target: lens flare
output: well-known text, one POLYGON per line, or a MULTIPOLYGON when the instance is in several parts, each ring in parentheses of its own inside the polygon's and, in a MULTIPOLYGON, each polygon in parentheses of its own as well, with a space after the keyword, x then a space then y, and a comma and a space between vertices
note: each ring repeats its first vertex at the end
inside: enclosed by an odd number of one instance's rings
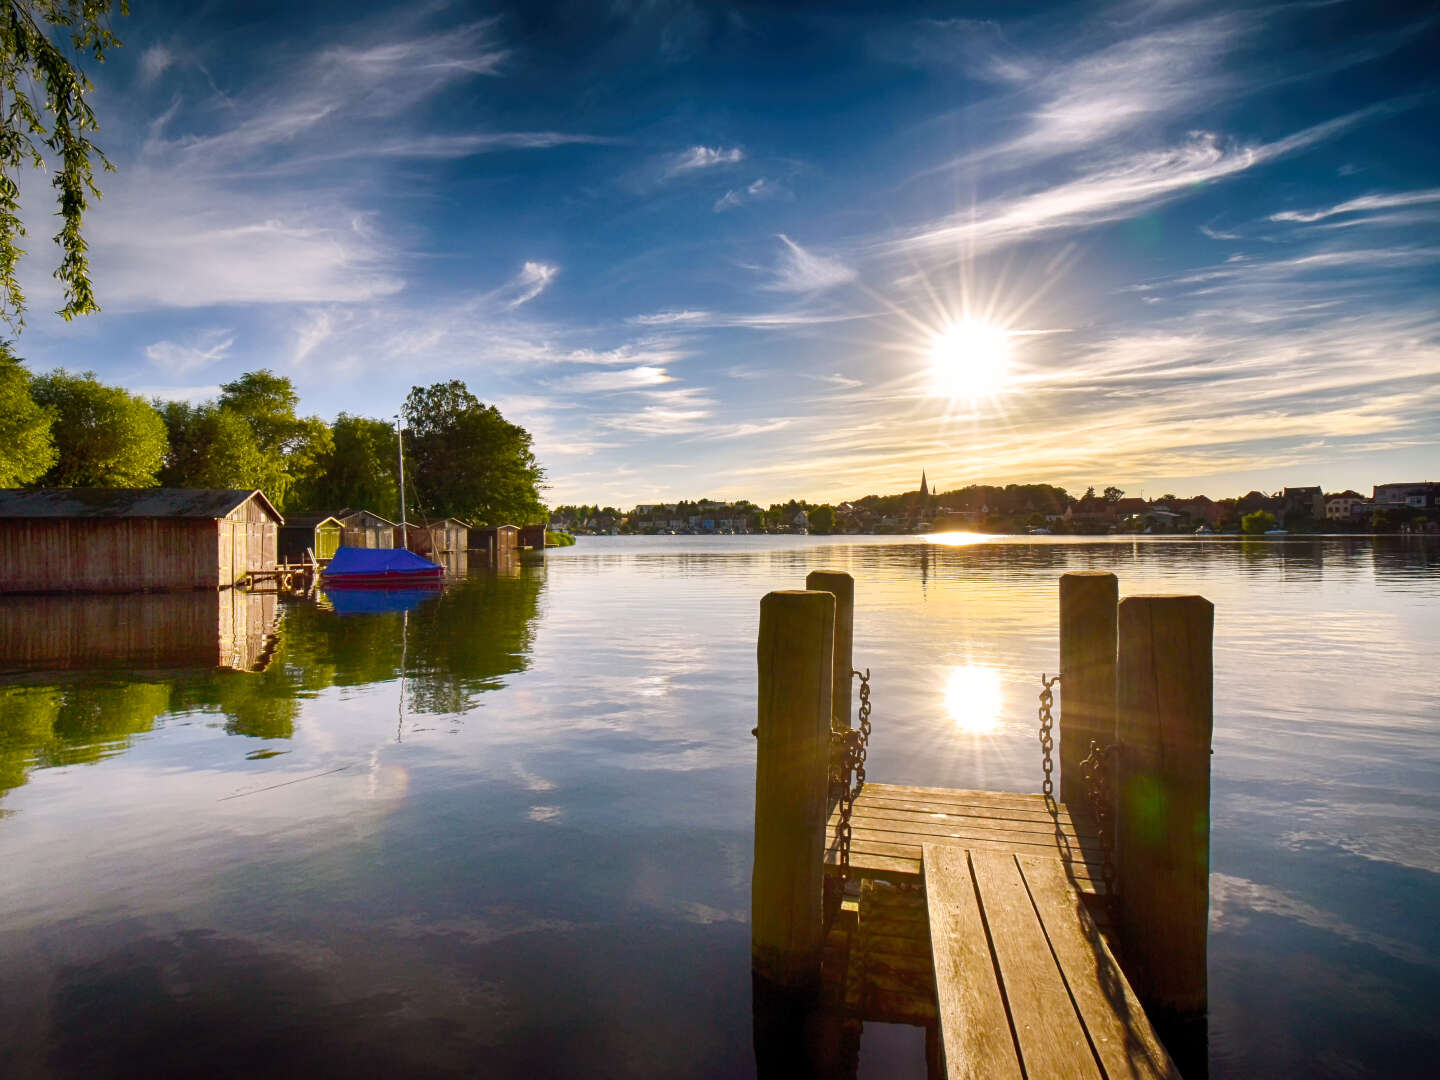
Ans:
POLYGON ((930 351, 932 393, 936 396, 973 399, 995 394, 1004 388, 1009 372, 1011 347, 1010 336, 1006 331, 983 322, 966 319, 952 323, 935 336, 930 351))
POLYGON ((990 734, 1001 727, 1003 700, 1000 672, 994 668, 974 664, 953 667, 947 676, 945 692, 945 706, 948 717, 962 731, 969 734, 990 734))

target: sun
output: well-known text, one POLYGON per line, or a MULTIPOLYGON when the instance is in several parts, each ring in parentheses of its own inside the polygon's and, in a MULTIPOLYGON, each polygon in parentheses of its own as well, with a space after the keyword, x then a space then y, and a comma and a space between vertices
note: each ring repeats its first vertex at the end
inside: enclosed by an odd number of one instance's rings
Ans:
POLYGON ((946 714, 960 731, 970 734, 988 734, 998 731, 1002 723, 1003 697, 1000 672, 994 668, 982 665, 967 664, 951 668, 947 675, 944 696, 946 714))
POLYGON ((1010 335, 1004 330, 983 322, 966 319, 952 323, 934 337, 930 349, 932 393, 940 397, 974 399, 995 394, 1003 388, 1008 378, 1011 348, 1010 335))

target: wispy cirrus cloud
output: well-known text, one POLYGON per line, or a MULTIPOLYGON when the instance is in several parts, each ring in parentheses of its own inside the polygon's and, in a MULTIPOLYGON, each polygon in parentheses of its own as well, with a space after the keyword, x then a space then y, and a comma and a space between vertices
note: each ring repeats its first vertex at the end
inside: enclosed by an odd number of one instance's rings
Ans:
POLYGON ((859 277, 855 268, 836 258, 823 256, 803 247, 784 234, 778 235, 783 246, 780 259, 773 272, 773 277, 766 287, 774 291, 793 293, 815 293, 853 282, 859 277))
POLYGON ((664 168, 664 175, 667 179, 702 170, 728 165, 736 164, 744 160, 746 156, 742 147, 729 147, 696 145, 672 156, 664 168))
POLYGON ((508 310, 513 310, 533 300, 546 290, 559 274, 559 267, 540 261, 526 261, 519 272, 508 282, 490 294, 490 298, 508 310))
POLYGON ((634 391, 656 387, 674 381, 663 367, 649 366, 640 366, 611 371, 598 371, 568 376, 549 383, 557 390, 573 393, 606 393, 634 391))
POLYGON ((788 190, 777 183, 762 177, 741 188, 730 189, 713 204, 713 212, 720 213, 741 207, 749 203, 779 198, 788 195, 788 190))
POLYGON ((1368 211, 1398 208, 1440 202, 1440 187, 1426 190, 1385 194, 1375 194, 1358 197, 1323 209, 1312 211, 1281 211, 1269 215, 1269 221, 1310 223, 1339 215, 1368 211))
POLYGON ((1196 132, 1179 145, 1153 150, 1119 152, 1090 163, 1084 174, 1033 193, 996 197, 881 246, 893 251, 960 247, 971 252, 980 252, 1056 230, 1077 230, 1125 219, 1144 208, 1177 197, 1205 183, 1226 178, 1323 141, 1390 107, 1377 105, 1327 121, 1267 143, 1242 144, 1225 140, 1213 132, 1196 132))
POLYGON ((184 375, 210 366, 225 359, 234 345, 235 337, 234 331, 217 329, 200 332, 184 343, 167 340, 158 341, 146 346, 144 353, 151 364, 174 375, 184 375))

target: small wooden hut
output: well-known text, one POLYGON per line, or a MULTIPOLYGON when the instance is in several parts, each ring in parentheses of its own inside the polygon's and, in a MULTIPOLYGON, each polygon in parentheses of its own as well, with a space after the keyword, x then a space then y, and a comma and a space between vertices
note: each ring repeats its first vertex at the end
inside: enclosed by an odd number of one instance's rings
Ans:
POLYGON ((278 552, 279 560, 286 563, 305 563, 312 551, 317 560, 324 561, 332 557, 342 542, 344 525, 337 517, 312 513, 291 515, 278 530, 278 552))
POLYGON ((472 550, 485 552, 492 565, 507 559, 513 559, 518 553, 520 528, 511 524, 471 528, 469 532, 469 541, 472 550))
POLYGON ((374 549, 389 549, 394 547, 396 523, 370 511, 347 508, 339 511, 334 515, 343 526, 341 542, 344 546, 374 549))
POLYGON ((463 552, 468 549, 470 528, 465 522, 452 518, 445 518, 426 524, 407 523, 395 526, 394 546, 408 545, 409 550, 433 559, 439 556, 463 552))
POLYGON ((518 543, 520 548, 529 549, 543 553, 546 545, 546 524, 533 524, 520 528, 518 536, 518 543))
POLYGON ((275 568, 279 529, 285 521, 259 490, 159 488, 137 489, 0 489, 0 592, 114 592, 227 588, 241 581, 249 571, 275 568))

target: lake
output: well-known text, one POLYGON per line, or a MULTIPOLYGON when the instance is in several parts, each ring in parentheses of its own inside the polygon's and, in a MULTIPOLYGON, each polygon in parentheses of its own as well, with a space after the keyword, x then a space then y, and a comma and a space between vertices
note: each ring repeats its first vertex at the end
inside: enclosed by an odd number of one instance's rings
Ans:
MULTIPOLYGON (((1040 673, 1057 669, 1057 578, 1068 569, 1113 570, 1123 592, 1198 591, 1216 604, 1210 968, 1212 1077, 1430 1075, 1440 1051, 1440 685, 1440 542, 1406 537, 1235 539, 674 537, 590 538, 508 573, 476 571, 443 592, 386 603, 248 597, 0 598, 0 1073, 8 1077, 168 1074, 746 1077, 752 1073, 748 914, 754 770, 755 642, 760 596, 826 566, 856 577, 855 661, 872 670, 875 707, 869 778, 894 783, 1037 792, 1041 767, 1034 723, 1040 673)), ((923 1075, 923 1041, 913 1030, 876 1025, 862 1036, 861 1076, 923 1075)))

